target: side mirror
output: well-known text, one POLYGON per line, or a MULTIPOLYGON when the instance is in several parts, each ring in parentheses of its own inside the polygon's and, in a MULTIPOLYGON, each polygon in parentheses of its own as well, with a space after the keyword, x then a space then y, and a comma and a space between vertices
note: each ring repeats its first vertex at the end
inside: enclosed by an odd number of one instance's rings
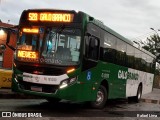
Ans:
POLYGON ((6 50, 6 46, 3 44, 1 44, 0 47, 0 51, 4 52, 6 50))

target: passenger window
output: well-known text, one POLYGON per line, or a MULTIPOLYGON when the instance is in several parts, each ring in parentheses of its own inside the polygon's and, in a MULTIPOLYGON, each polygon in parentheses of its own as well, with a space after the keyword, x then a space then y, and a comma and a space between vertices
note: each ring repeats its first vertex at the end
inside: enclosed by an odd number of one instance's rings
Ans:
POLYGON ((142 52, 139 50, 135 48, 135 61, 136 65, 135 63, 135 69, 142 70, 141 60, 142 52))
POLYGON ((153 60, 153 58, 152 57, 148 55, 147 58, 147 72, 151 72, 151 64, 153 60))
POLYGON ((115 37, 112 35, 108 33, 105 33, 104 38, 104 46, 105 48, 109 48, 116 49, 116 37, 115 37))
POLYGON ((116 58, 116 62, 117 64, 127 66, 125 65, 126 63, 126 43, 118 39, 117 42, 117 47, 116 51, 117 49, 116 58))
POLYGON ((135 51, 134 47, 130 46, 132 45, 127 44, 127 54, 126 52, 127 56, 127 61, 126 59, 128 67, 130 68, 134 68, 134 55, 135 51))
POLYGON ((147 55, 144 53, 142 53, 142 57, 141 61, 142 65, 142 70, 146 71, 146 67, 148 66, 146 66, 147 60, 147 55))
POLYGON ((103 53, 104 51, 103 55, 104 53, 103 57, 104 61, 111 62, 111 63, 115 63, 115 59, 116 49, 116 37, 115 37, 112 35, 108 33, 105 33, 104 36, 104 46, 103 53))

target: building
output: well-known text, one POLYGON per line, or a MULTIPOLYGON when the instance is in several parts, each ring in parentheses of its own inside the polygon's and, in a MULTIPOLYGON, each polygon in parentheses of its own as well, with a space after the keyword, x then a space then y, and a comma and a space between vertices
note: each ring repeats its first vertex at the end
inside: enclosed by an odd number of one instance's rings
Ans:
MULTIPOLYGON (((9 48, 6 46, 6 50, 4 51, 0 51, 0 68, 10 69, 12 68, 13 56, 13 51, 9 48)), ((6 45, 6 39, 7 35, 6 34, 3 30, 3 29, 0 28, 0 45, 2 44, 6 45)), ((10 39, 11 39, 10 45, 15 46, 16 46, 16 34, 12 34, 10 39)), ((3 23, 0 19, 0 27, 5 27, 7 28, 15 26, 7 23, 3 23)))

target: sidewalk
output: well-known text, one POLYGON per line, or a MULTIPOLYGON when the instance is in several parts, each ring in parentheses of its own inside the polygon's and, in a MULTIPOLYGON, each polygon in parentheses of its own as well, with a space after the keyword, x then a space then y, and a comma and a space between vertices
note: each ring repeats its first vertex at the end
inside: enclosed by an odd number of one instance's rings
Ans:
MULTIPOLYGON (((0 88, 0 99, 24 99, 29 98, 27 99, 32 98, 30 99, 35 98, 33 99, 38 98, 33 96, 28 96, 27 94, 27 96, 22 94, 18 94, 11 91, 11 89, 4 88, 0 88)), ((142 97, 141 102, 145 102, 150 103, 160 104, 160 89, 158 89, 154 88, 152 92, 144 95, 142 97)))
POLYGON ((160 104, 160 89, 154 88, 152 92, 147 94, 143 95, 141 101, 144 102, 151 103, 160 104))

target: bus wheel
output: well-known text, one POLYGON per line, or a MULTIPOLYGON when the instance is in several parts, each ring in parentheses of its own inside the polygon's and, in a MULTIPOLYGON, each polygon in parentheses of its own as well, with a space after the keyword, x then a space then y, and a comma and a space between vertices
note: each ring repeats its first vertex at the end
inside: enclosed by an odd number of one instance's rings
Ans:
POLYGON ((62 99, 54 98, 47 98, 46 100, 51 103, 57 103, 62 99))
POLYGON ((106 103, 107 99, 108 95, 107 97, 107 92, 106 88, 102 85, 101 85, 98 90, 97 92, 97 96, 96 101, 92 101, 91 103, 91 107, 98 109, 100 109, 104 107, 106 103))
POLYGON ((142 86, 140 84, 137 91, 137 94, 135 98, 135 102, 139 102, 141 98, 142 94, 142 86))

